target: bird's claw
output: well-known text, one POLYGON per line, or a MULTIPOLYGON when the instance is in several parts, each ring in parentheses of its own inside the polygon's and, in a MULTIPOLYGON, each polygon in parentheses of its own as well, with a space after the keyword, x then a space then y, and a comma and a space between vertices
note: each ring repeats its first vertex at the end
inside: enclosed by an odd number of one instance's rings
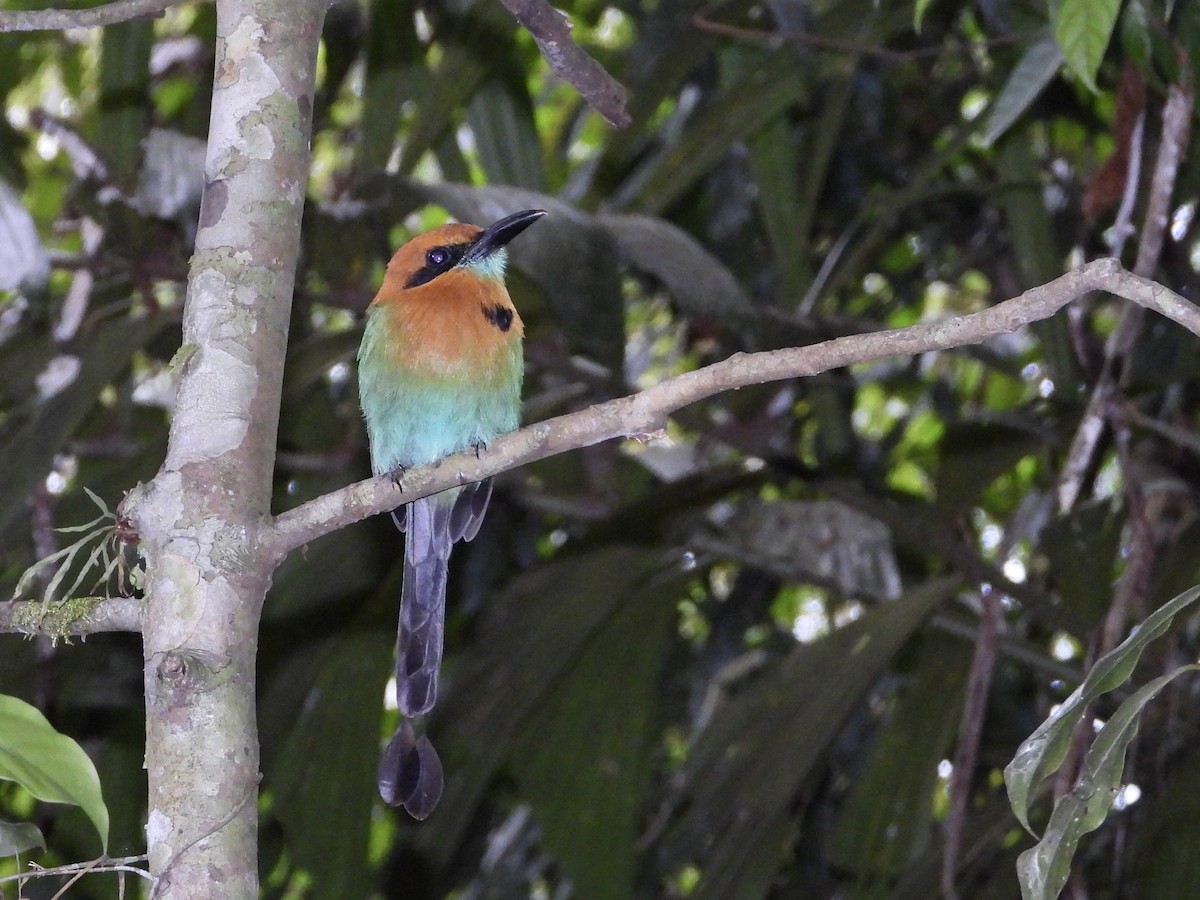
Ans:
POLYGON ((403 492, 402 480, 406 470, 403 465, 398 465, 387 473, 390 479, 396 488, 402 492, 403 492))

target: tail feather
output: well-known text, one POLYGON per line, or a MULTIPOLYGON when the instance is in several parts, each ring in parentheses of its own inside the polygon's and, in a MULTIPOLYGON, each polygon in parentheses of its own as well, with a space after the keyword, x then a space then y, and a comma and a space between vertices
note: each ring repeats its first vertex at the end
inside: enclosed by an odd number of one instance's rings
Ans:
POLYGON ((452 509, 450 529, 453 541, 470 541, 474 539, 481 525, 492 494, 492 479, 485 480, 465 486, 455 499, 452 509))
POLYGON ((385 750, 377 769, 377 784, 383 800, 393 806, 404 806, 415 819, 423 820, 430 814, 440 799, 444 782, 441 761, 425 734, 417 737, 409 720, 403 720, 385 750))
POLYGON ((443 643, 445 598, 449 555, 452 544, 449 526, 450 508, 437 503, 436 498, 423 498, 412 503, 408 509, 403 580, 396 664, 397 698, 400 711, 409 717, 427 712, 436 702, 438 678, 443 643))
POLYGON ((404 569, 396 663, 397 700, 400 711, 407 716, 420 715, 430 710, 436 702, 443 643, 446 589, 450 551, 456 541, 473 539, 477 534, 491 496, 491 481, 487 480, 450 492, 419 499, 409 504, 401 521, 406 533, 404 569))

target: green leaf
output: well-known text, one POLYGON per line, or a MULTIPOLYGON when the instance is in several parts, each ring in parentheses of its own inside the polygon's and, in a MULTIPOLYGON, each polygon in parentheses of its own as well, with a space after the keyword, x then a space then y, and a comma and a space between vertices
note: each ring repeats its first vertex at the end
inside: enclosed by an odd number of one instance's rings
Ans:
POLYGON ((511 55, 516 27, 516 21, 496 4, 464 4, 460 14, 447 14, 441 18, 433 37, 441 56, 436 70, 430 75, 425 67, 419 67, 420 78, 408 88, 417 100, 417 111, 405 130, 399 169, 401 173, 409 173, 427 150, 434 148, 448 136, 453 144, 453 130, 464 108, 497 64, 511 55))
POLYGON ((516 777, 531 801, 542 827, 546 847, 553 852, 579 896, 599 900, 624 900, 635 895, 636 849, 645 792, 651 781, 655 737, 659 734, 663 697, 661 677, 675 638, 676 598, 661 583, 643 586, 641 596, 619 608, 587 644, 523 733, 511 763, 516 777))
POLYGON ((422 94, 427 87, 428 73, 423 64, 424 49, 416 35, 412 5, 408 0, 376 0, 370 7, 370 24, 366 40, 366 62, 364 75, 362 137, 359 162, 364 171, 383 170, 394 148, 404 102, 422 94))
POLYGON ((38 481, 43 479, 52 466, 54 457, 94 409, 98 395, 128 364, 130 358, 158 332, 171 323, 168 316, 154 316, 140 319, 130 318, 113 320, 80 337, 69 349, 80 357, 80 369, 74 380, 59 393, 32 408, 28 419, 22 423, 6 423, 0 438, 0 532, 28 510, 26 500, 38 481))
POLYGON ((706 318, 732 327, 745 326, 754 319, 757 311, 734 275, 725 265, 689 234, 670 222, 650 216, 602 214, 597 217, 598 223, 613 239, 622 258, 628 265, 651 275, 670 291, 681 311, 688 316, 706 318))
POLYGON ((1200 585, 1173 599, 1149 616, 1118 646, 1098 660, 1080 686, 1061 705, 1057 712, 1040 725, 1020 746, 1011 762, 1005 767, 1004 776, 1014 814, 1030 834, 1037 836, 1029 822, 1030 801, 1044 777, 1059 768, 1065 759, 1074 730, 1085 714, 1089 703, 1096 698, 1117 688, 1128 679, 1148 644, 1167 630, 1177 614, 1200 598, 1200 585))
POLYGON ((1112 572, 1114 561, 1118 559, 1121 534, 1125 519, 1119 504, 1104 500, 1077 504, 1070 512, 1052 519, 1043 528, 1041 537, 1042 551, 1048 562, 1053 583, 1064 607, 1081 616, 1088 624, 1098 624, 1112 600, 1112 578, 1099 576, 1112 572))
MULTIPOLYGON (((1000 181, 1011 186, 996 198, 998 206, 1003 209, 1019 275, 1019 287, 1025 288, 1051 280, 1062 273, 1062 260, 1054 223, 1045 202, 1040 181, 1045 172, 1045 158, 1035 146, 1038 140, 1031 123, 1026 123, 1009 135, 996 147, 995 163, 1000 181)), ((1042 349, 1044 374, 1056 383, 1065 382, 1078 377, 1077 355, 1066 316, 1056 316, 1030 326, 1042 349)))
POLYGON ((1141 714, 1146 704, 1179 675, 1200 670, 1200 664, 1190 664, 1149 682, 1126 699, 1099 732, 1086 756, 1080 776, 1071 790, 1056 803, 1045 832, 1038 844, 1020 855, 1017 866, 1023 900, 1056 900, 1069 877, 1073 856, 1082 836, 1098 828, 1106 818, 1122 779, 1128 746, 1136 736, 1141 714))
POLYGON ((942 440, 942 455, 937 474, 937 506, 948 513, 957 513, 978 502, 979 495, 1002 474, 1012 469, 1020 459, 1039 450, 1042 439, 1035 431, 1001 422, 967 420, 949 424, 942 440))
POLYGON ((379 754, 383 696, 393 645, 390 633, 346 633, 330 640, 318 675, 274 764, 270 785, 278 797, 278 813, 298 866, 311 875, 315 896, 358 897, 369 895, 373 876, 367 858, 373 807, 378 802, 374 776, 379 754))
MULTIPOLYGON (((813 162, 805 153, 807 141, 801 139, 802 132, 788 119, 781 117, 762 128, 748 143, 750 174, 757 188, 755 198, 764 230, 771 244, 773 263, 779 270, 777 295, 782 306, 792 309, 800 304, 805 286, 811 281, 810 251, 807 232, 802 231, 803 224, 811 224, 810 191, 802 191, 794 173, 806 170, 813 162)), ((806 177, 805 187, 819 176, 814 174, 806 177)), ((820 175, 827 175, 827 168, 820 175)))
POLYGON ((66 803, 80 806, 94 824, 106 851, 108 842, 109 814, 103 800, 99 778, 92 761, 74 740, 56 731, 37 708, 15 697, 0 694, 0 779, 14 781, 36 798, 44 801, 66 803))
POLYGON ((406 129, 398 170, 402 173, 410 172, 424 153, 437 143, 439 139, 451 129, 456 111, 462 108, 486 76, 487 68, 465 48, 450 44, 444 50, 441 63, 434 74, 423 76, 427 81, 422 99, 411 122, 406 129))
POLYGON ((1156 37, 1150 24, 1148 11, 1142 3, 1134 2, 1125 5, 1120 22, 1120 37, 1123 54, 1143 71, 1152 71, 1156 37))
POLYGON ((0 821, 0 858, 12 856, 34 849, 45 849, 46 845, 43 835, 37 827, 30 823, 10 823, 0 821))
POLYGON ((921 30, 923 19, 931 4, 932 0, 917 0, 914 7, 913 26, 914 31, 919 34, 921 30))
POLYGON ((612 208, 631 208, 638 212, 658 214, 667 209, 704 177, 708 175, 733 145, 754 135, 791 105, 807 97, 811 88, 811 81, 805 74, 805 57, 798 55, 790 45, 770 53, 750 66, 705 109, 690 120, 680 138, 666 145, 647 165, 645 177, 631 178, 612 199, 612 208))
POLYGON ((480 164, 490 183, 510 185, 545 192, 547 188, 544 165, 534 118, 533 105, 525 83, 524 70, 519 67, 501 67, 480 86, 467 105, 466 115, 474 138, 480 164))
POLYGON ((1063 54, 1059 45, 1052 36, 1046 35, 1028 48, 1009 76, 996 100, 992 103, 982 141, 989 146, 1003 135, 1028 108, 1059 70, 1063 62, 1063 54))
MULTIPOLYGON (((436 814, 420 826, 417 846, 439 866, 446 865, 473 820, 485 790, 505 761, 527 748, 531 723, 542 720, 547 699, 561 695, 558 686, 587 676, 576 672, 581 667, 594 673, 597 662, 591 649, 597 641, 612 646, 603 636, 636 614, 630 607, 658 606, 664 596, 675 597, 688 575, 659 549, 609 545, 595 551, 567 556, 541 566, 514 580, 500 596, 495 597, 478 626, 478 640, 456 661, 453 680, 434 717, 434 740, 446 769, 445 793, 436 814)), ((605 830, 610 840, 612 823, 580 821, 579 826, 605 830)), ((640 654, 634 655, 640 668, 646 661, 640 654)), ((555 837, 565 847, 566 837, 555 837)))
POLYGON ((931 798, 937 786, 938 763, 952 751, 954 736, 962 718, 962 694, 971 657, 971 646, 966 641, 930 630, 915 640, 911 653, 916 662, 858 777, 853 780, 831 834, 827 851, 832 864, 851 874, 859 887, 883 885, 900 876, 914 856, 932 846, 936 826, 931 798))
POLYGON ((665 836, 663 853, 669 867, 692 863, 697 848, 704 848, 701 880, 690 897, 694 900, 764 897, 797 836, 796 798, 850 715, 860 707, 867 693, 892 663, 897 653, 932 610, 956 589, 957 579, 937 579, 916 587, 899 600, 875 607, 858 620, 813 643, 797 646, 787 657, 714 708, 710 722, 691 752, 682 775, 684 813, 665 836))
POLYGON ((1092 91, 1096 91, 1095 76, 1111 38, 1120 8, 1120 0, 1063 0, 1053 18, 1053 29, 1055 38, 1062 51, 1066 64, 1092 91))
POLYGON ((100 83, 100 113, 95 122, 94 138, 96 147, 110 167, 110 176, 129 189, 135 186, 143 155, 142 142, 149 129, 149 108, 150 54, 154 39, 154 24, 149 18, 122 23, 103 30, 101 64, 98 68, 100 83))

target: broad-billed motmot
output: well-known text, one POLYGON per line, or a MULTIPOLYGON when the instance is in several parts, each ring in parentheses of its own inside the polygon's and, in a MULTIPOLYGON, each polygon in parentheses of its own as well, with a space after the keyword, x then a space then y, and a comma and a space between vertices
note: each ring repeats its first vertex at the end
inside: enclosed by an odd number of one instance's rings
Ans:
MULTIPOLYGON (((405 468, 429 463, 468 448, 479 448, 519 426, 523 357, 523 325, 504 284, 508 243, 545 213, 526 209, 484 228, 467 224, 448 224, 411 239, 395 253, 370 308, 358 356, 360 400, 368 431, 373 472, 400 478, 405 468)), ((426 736, 417 737, 408 718, 427 713, 436 702, 443 637, 448 561, 453 543, 476 536, 492 493, 490 479, 413 501, 392 516, 406 537, 396 664, 397 703, 403 719, 385 752, 378 770, 379 790, 387 803, 404 806, 415 818, 424 819, 436 805, 442 791, 442 768, 426 736)))

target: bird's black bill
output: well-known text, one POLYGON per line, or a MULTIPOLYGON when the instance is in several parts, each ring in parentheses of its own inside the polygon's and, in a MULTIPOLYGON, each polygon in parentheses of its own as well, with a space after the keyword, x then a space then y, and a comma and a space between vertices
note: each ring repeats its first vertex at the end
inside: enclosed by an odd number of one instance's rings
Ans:
POLYGON ((537 220, 546 215, 546 211, 538 209, 531 209, 512 214, 494 223, 485 229, 464 257, 461 264, 467 265, 487 257, 497 250, 503 247, 537 220))

